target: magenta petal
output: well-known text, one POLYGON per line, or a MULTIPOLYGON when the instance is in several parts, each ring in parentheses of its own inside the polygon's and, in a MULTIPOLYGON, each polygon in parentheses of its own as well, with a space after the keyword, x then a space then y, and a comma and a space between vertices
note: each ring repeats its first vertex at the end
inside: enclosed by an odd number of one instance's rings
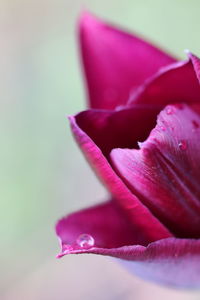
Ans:
POLYGON ((126 103, 130 93, 142 83, 147 78, 157 72, 159 68, 169 64, 175 61, 175 59, 148 43, 142 40, 137 37, 102 22, 93 16, 87 13, 82 16, 80 23, 80 38, 82 58, 88 87, 90 106, 96 108, 112 109, 119 105, 122 105, 126 103))
POLYGON ((150 78, 135 91, 131 96, 128 103, 130 105, 139 103, 142 104, 160 104, 164 105, 182 102, 189 103, 200 103, 200 88, 194 66, 195 64, 191 57, 188 61, 184 61, 178 62, 163 68, 155 75, 150 78))
POLYGON ((152 212, 160 220, 174 233, 180 237, 191 237, 200 238, 200 193, 200 155, 199 151, 200 147, 200 106, 195 106, 191 107, 181 104, 177 105, 167 107, 159 115, 156 128, 152 131, 148 139, 141 146, 141 150, 121 149, 114 149, 111 154, 113 163, 121 177, 127 185, 152 212))
POLYGON ((75 116, 76 123, 94 142, 101 150, 106 157, 109 158, 110 151, 114 148, 120 147, 121 148, 133 148, 137 147, 137 141, 143 140, 147 138, 151 130, 155 127, 156 123, 156 118, 158 114, 163 107, 159 105, 155 106, 139 105, 135 105, 130 108, 126 108, 115 111, 105 110, 95 110, 93 109, 81 112, 75 116))
POLYGON ((136 231, 132 224, 122 210, 118 206, 115 201, 111 200, 111 201, 71 214, 58 222, 56 228, 56 232, 61 242, 62 250, 60 256, 67 254, 81 252, 93 247, 98 248, 117 248, 126 245, 138 244, 147 245, 149 241, 145 239, 142 231, 136 231), (79 237, 83 235, 91 239, 92 244, 80 245, 79 241, 79 237))
POLYGON ((128 269, 142 278, 169 286, 185 288, 200 288, 200 240, 190 239, 167 238, 152 243, 145 247, 137 245, 125 246, 118 248, 109 249, 101 248, 95 248, 86 250, 85 253, 89 253, 112 256, 126 260, 124 262, 128 269))
POLYGON ((73 254, 90 253, 103 255, 107 255, 127 260, 126 264, 131 268, 134 273, 144 278, 164 284, 183 287, 200 287, 200 240, 170 238, 164 239, 152 243, 145 247, 140 244, 147 244, 141 232, 137 232, 113 200, 111 201, 70 215, 60 220, 57 224, 56 231, 61 243, 61 252, 57 257, 61 257, 67 254, 73 254), (80 237, 87 237, 87 241, 92 239, 92 244, 80 245, 80 237))
POLYGON ((200 59, 196 56, 190 52, 188 52, 188 55, 191 60, 193 64, 194 69, 196 73, 197 78, 200 84, 200 59))
MULTIPOLYGON (((99 177, 101 178, 103 182, 108 188, 111 193, 115 197, 119 204, 124 210, 133 225, 138 231, 145 232, 147 240, 152 241, 171 236, 171 234, 159 220, 155 218, 147 208, 140 202, 136 196, 132 194, 126 186, 113 170, 111 166, 99 147, 95 143, 79 126, 77 122, 77 117, 70 117, 70 121, 73 133, 80 147, 99 177)), ((101 119, 97 119, 97 120, 101 125, 101 119)))
POLYGON ((200 240, 190 239, 186 239, 168 238, 155 242, 151 243, 148 247, 143 249, 143 251, 139 248, 133 246, 132 253, 132 258, 133 262, 125 262, 125 265, 135 274, 145 279, 172 287, 187 288, 200 288, 200 240))

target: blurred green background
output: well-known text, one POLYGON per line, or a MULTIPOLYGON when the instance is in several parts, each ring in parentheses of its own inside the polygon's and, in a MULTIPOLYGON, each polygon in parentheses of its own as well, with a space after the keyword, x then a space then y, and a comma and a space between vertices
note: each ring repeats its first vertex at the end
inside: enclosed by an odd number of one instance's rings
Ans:
POLYGON ((154 292, 154 299, 166 298, 183 299, 200 299, 200 294, 177 292, 156 287, 132 277, 115 262, 107 258, 91 256, 68 257, 58 261, 54 258, 59 249, 57 240, 54 233, 54 225, 57 219, 67 213, 105 199, 107 194, 86 163, 71 136, 66 116, 85 108, 85 95, 79 61, 75 27, 81 10, 87 9, 99 16, 148 38, 181 58, 185 57, 183 50, 187 48, 200 55, 200 20, 199 16, 200 4, 199 0, 176 0, 172 1, 152 0, 125 0, 121 1, 87 0, 0 0, 0 60, 1 64, 0 75, 1 111, 0 109, 1 151, 0 161, 1 169, 0 180, 1 184, 0 195, 1 202, 0 251, 0 299, 53 299, 57 300, 66 299, 145 299, 150 292, 154 292))

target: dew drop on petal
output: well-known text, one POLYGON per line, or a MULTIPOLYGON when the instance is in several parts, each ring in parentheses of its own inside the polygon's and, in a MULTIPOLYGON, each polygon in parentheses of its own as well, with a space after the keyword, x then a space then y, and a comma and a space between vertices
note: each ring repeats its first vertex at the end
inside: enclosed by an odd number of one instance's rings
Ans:
POLYGON ((193 127, 196 129, 199 128, 199 124, 196 120, 192 120, 193 127))
POLYGON ((173 114, 173 110, 172 107, 168 107, 166 108, 166 112, 168 115, 172 115, 173 114))
POLYGON ((93 246, 94 246, 95 241, 93 237, 91 235, 87 234, 82 234, 77 238, 76 242, 80 247, 85 248, 89 248, 93 246))
POLYGON ((187 142, 185 140, 181 140, 178 144, 179 148, 182 150, 186 150, 187 148, 187 142))
POLYGON ((163 126, 160 127, 162 131, 165 131, 167 129, 163 126))

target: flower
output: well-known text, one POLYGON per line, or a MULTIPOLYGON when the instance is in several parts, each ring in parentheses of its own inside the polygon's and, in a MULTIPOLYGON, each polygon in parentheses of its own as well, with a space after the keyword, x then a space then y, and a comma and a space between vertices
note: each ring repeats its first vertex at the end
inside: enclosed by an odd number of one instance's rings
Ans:
POLYGON ((200 60, 189 51, 187 60, 179 61, 141 39, 102 22, 86 12, 80 20, 80 41, 82 57, 88 91, 89 109, 69 118, 73 134, 88 161, 111 194, 110 200, 101 204, 72 214, 60 220, 56 226, 56 232, 61 242, 61 252, 58 257, 72 253, 91 253, 111 256, 125 260, 135 273, 144 278, 167 285, 187 288, 200 287, 200 99, 200 60))

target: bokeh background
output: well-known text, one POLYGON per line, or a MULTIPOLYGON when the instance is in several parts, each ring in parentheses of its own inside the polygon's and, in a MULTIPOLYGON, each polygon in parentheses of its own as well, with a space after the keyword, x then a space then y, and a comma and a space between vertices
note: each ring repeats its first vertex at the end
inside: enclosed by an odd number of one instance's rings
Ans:
POLYGON ((152 0, 0 0, 0 7, 0 126, 0 147, 1 151, 0 160, 0 199, 1 203, 0 216, 0 299, 11 300, 65 300, 94 299, 98 300, 125 299, 200 299, 200 292, 188 292, 171 290, 145 282, 131 275, 114 260, 108 258, 88 255, 66 257, 60 260, 54 259, 59 249, 57 240, 54 233, 54 225, 57 219, 69 212, 88 206, 106 198, 106 193, 86 163, 71 136, 66 116, 83 109, 85 97, 76 39, 76 23, 81 11, 87 9, 103 18, 144 36, 181 58, 185 57, 183 50, 187 48, 200 55, 200 20, 199 16, 200 4, 199 0, 176 0, 170 1, 152 0))

